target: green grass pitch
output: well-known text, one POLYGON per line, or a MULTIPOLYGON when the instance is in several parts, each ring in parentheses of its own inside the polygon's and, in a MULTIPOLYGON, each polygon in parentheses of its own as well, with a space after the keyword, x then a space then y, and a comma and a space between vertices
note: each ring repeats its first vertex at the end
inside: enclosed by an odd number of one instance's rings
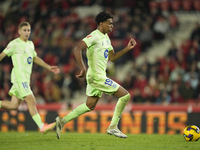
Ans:
POLYGON ((91 134, 93 133, 62 133, 61 138, 57 139, 55 131, 43 135, 39 132, 26 132, 22 133, 16 132, 8 132, 6 133, 0 132, 0 150, 200 150, 200 141, 192 142, 188 142, 184 140, 183 136, 179 134, 174 135, 170 135, 164 134, 166 135, 153 134, 147 135, 149 134, 139 134, 135 135, 131 134, 127 134, 128 138, 126 139, 118 138, 112 135, 103 134, 99 133, 91 134))

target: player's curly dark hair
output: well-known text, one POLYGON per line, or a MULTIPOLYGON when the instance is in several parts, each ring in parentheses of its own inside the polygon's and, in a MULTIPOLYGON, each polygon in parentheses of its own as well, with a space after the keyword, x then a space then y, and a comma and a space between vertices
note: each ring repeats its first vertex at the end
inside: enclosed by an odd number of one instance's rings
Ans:
POLYGON ((109 18, 113 19, 113 16, 110 14, 106 12, 101 12, 96 16, 95 20, 98 26, 100 23, 101 22, 107 21, 107 19, 111 19, 109 18))

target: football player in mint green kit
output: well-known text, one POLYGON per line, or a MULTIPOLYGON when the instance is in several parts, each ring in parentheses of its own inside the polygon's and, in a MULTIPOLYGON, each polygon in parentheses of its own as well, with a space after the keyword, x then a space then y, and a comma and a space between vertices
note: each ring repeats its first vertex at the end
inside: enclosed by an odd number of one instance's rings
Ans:
POLYGON ((24 100, 25 100, 28 106, 30 114, 40 129, 41 133, 45 134, 47 132, 55 127, 55 123, 48 124, 44 124, 41 120, 40 116, 37 111, 35 98, 30 88, 30 77, 31 75, 33 62, 51 71, 56 74, 60 72, 59 68, 56 66, 50 66, 47 64, 41 59, 36 54, 33 42, 28 40, 29 37, 31 32, 31 28, 29 23, 27 22, 22 22, 19 26, 18 32, 20 36, 20 37, 15 39, 11 41, 0 55, 0 61, 6 56, 11 56, 13 65, 13 67, 11 75, 11 81, 13 85, 12 86, 9 92, 9 95, 12 96, 11 101, 3 100, 0 101, 0 108, 6 109, 13 110, 17 109, 22 102, 24 100))
POLYGON ((117 126, 124 109, 126 105, 130 98, 130 94, 122 87, 114 81, 106 77, 106 71, 108 58, 110 61, 114 61, 122 56, 127 52, 132 49, 133 49, 136 44, 135 40, 131 38, 128 44, 124 49, 120 51, 115 53, 112 46, 109 38, 107 34, 111 32, 113 28, 113 18, 110 14, 105 12, 101 12, 96 16, 95 20, 98 26, 96 30, 95 30, 81 41, 74 49, 74 54, 77 61, 81 69, 80 74, 77 75, 77 78, 82 78, 86 76, 87 84, 86 93, 88 97, 86 102, 78 106, 71 112, 64 117, 63 118, 58 116, 56 119, 56 126, 57 138, 59 139, 62 130, 65 124, 71 120, 87 112, 94 110, 96 105, 100 98, 103 93, 113 95, 119 99, 116 106, 111 122, 110 126, 108 127, 106 132, 111 135, 115 135, 115 136, 123 138, 127 138, 127 136, 120 131, 117 126), (88 66, 87 75, 86 72, 86 68, 82 58, 82 51, 87 49, 88 66))

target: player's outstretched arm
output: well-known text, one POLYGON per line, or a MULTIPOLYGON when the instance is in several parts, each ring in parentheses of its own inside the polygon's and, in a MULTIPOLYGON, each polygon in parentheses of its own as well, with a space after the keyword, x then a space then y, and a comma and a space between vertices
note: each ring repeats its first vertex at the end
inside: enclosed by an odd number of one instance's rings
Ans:
POLYGON ((115 51, 113 50, 109 51, 109 60, 111 61, 115 61, 121 57, 130 50, 134 48, 137 43, 136 42, 133 38, 131 38, 128 44, 124 49, 120 51, 115 53, 115 51))
POLYGON ((75 58, 77 62, 81 69, 80 73, 77 75, 75 76, 78 78, 82 78, 86 76, 86 68, 84 62, 83 63, 82 52, 83 50, 87 49, 87 46, 85 42, 83 41, 81 41, 74 49, 73 51, 74 53, 75 58))
POLYGON ((34 62, 35 63, 41 66, 42 67, 47 69, 56 74, 60 73, 60 69, 56 66, 51 66, 46 63, 40 58, 37 56, 36 57, 35 56, 33 60, 34 62))
POLYGON ((6 55, 7 57, 6 53, 2 52, 0 55, 0 62, 6 55))

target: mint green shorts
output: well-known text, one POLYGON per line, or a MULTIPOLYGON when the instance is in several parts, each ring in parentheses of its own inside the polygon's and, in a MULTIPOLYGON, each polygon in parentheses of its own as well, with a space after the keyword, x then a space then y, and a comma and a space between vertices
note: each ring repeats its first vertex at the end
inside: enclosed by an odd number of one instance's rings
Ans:
POLYGON ((13 84, 9 92, 9 95, 12 96, 14 95, 22 100, 24 100, 24 98, 25 96, 33 94, 31 89, 30 88, 29 84, 26 82, 22 82, 24 83, 13 83, 13 84))
POLYGON ((87 83, 86 94, 88 96, 96 96, 101 97, 103 93, 110 95, 114 94, 117 91, 120 86, 119 84, 112 80, 106 77, 101 77, 103 78, 95 80, 91 79, 87 79, 87 83))

